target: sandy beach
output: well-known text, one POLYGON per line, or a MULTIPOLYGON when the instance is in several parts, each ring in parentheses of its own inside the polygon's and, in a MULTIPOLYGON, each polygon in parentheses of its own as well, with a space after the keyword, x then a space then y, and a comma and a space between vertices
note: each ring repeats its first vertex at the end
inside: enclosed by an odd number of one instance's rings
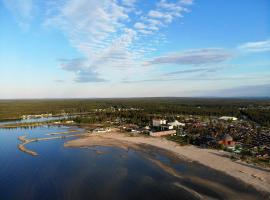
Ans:
POLYGON ((143 144, 151 145, 172 152, 180 158, 198 162, 206 166, 211 168, 225 173, 253 186, 257 189, 261 191, 270 192, 270 169, 261 168, 256 166, 239 161, 232 161, 229 157, 228 152, 220 151, 209 149, 202 149, 191 145, 187 146, 181 146, 174 142, 168 140, 164 138, 159 138, 139 136, 129 136, 125 134, 114 131, 113 132, 100 134, 90 134, 74 140, 69 141, 63 146, 68 147, 78 147, 101 146, 116 146, 122 148, 136 147, 136 145, 143 144))

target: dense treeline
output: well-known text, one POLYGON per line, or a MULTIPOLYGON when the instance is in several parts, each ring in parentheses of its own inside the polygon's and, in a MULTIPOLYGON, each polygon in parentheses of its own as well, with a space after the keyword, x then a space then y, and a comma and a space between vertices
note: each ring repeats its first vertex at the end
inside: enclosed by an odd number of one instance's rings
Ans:
POLYGON ((270 128, 270 111, 269 109, 265 110, 261 109, 247 109, 249 110, 244 110, 240 112, 248 118, 248 119, 258 123, 264 126, 269 126, 270 128))
MULTIPOLYGON (((251 120, 265 125, 269 124, 270 119, 268 110, 258 109, 256 108, 266 107, 270 107, 270 99, 236 99, 206 98, 134 98, 130 99, 57 99, 35 100, 0 100, 0 120, 9 119, 15 119, 25 114, 36 114, 49 113, 58 114, 63 112, 70 113, 76 113, 93 112, 93 109, 103 109, 112 107, 119 108, 138 108, 143 109, 144 113, 151 114, 163 114, 161 115, 180 114, 202 115, 206 116, 213 115, 215 116, 228 115, 240 117, 244 114, 251 120), (244 108, 245 110, 241 110, 238 108, 244 108), (251 109, 245 109, 246 108, 253 108, 251 109)), ((139 121, 143 121, 142 117, 139 112, 131 117, 137 117, 139 121)))
POLYGON ((147 125, 151 125, 150 124, 152 117, 144 111, 117 111, 115 112, 98 112, 93 115, 92 115, 85 117, 78 117, 74 119, 75 122, 80 123, 103 123, 107 121, 112 121, 116 122, 117 120, 120 122, 125 121, 125 123, 130 123, 139 125, 143 126, 147 125))

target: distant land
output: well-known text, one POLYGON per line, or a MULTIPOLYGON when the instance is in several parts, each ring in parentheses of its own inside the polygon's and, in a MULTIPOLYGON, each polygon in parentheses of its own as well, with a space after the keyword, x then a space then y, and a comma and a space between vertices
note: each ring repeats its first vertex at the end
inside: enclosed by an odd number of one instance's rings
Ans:
POLYGON ((205 95, 205 96, 220 97, 224 97, 231 98, 229 97, 236 98, 244 98, 242 97, 249 98, 262 98, 260 97, 266 98, 270 98, 270 84, 266 84, 264 85, 259 85, 253 86, 255 85, 249 86, 245 86, 233 88, 217 90, 216 91, 212 91, 207 94, 207 91, 205 95))

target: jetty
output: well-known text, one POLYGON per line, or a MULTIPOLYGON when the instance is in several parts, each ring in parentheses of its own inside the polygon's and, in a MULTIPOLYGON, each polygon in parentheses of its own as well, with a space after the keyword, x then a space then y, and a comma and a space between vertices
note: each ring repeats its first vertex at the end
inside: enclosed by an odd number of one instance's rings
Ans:
MULTIPOLYGON (((33 142, 44 141, 48 140, 61 139, 65 139, 71 137, 76 137, 84 135, 85 134, 74 134, 70 135, 64 135, 51 137, 39 138, 26 138, 26 136, 19 136, 18 138, 22 143, 18 145, 18 148, 19 150, 32 156, 38 156, 38 153, 34 151, 28 149, 24 146, 26 145, 33 142)), ((62 133, 64 132, 60 133, 58 134, 64 134, 62 133)), ((64 133, 66 133, 65 131, 64 133)))

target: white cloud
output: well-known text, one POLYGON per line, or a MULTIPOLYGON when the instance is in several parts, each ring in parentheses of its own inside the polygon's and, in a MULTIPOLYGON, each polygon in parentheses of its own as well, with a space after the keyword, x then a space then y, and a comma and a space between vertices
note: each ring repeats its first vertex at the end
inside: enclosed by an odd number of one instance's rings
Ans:
MULTIPOLYGON (((147 30, 152 32, 153 35, 154 31, 158 31, 159 29, 168 25, 175 19, 183 16, 184 13, 189 12, 188 8, 187 10, 188 3, 184 3, 181 1, 168 2, 167 0, 160 0, 156 5, 156 9, 151 9, 147 14, 147 15, 142 17, 142 23, 146 24, 146 29, 143 30, 147 30)), ((149 32, 146 33, 149 34, 149 32)))
POLYGON ((80 82, 80 76, 84 81, 89 80, 82 75, 83 72, 94 80, 93 76, 96 75, 99 77, 112 77, 116 80, 122 77, 126 77, 128 74, 146 70, 143 64, 146 55, 155 50, 157 46, 164 42, 164 37, 157 31, 161 28, 170 24, 175 17, 180 17, 186 10, 179 2, 175 3, 169 3, 163 0, 157 2, 156 7, 158 9, 152 11, 153 17, 150 11, 138 11, 136 7, 136 0, 79 0, 70 0, 60 4, 53 6, 57 8, 50 11, 44 25, 48 27, 54 27, 61 30, 66 36, 70 42, 82 55, 84 64, 80 63, 82 68, 78 74, 78 60, 74 61, 70 61, 61 68, 71 71, 73 67, 77 78, 75 80, 80 82), (145 38, 151 36, 146 44, 142 42, 145 38), (160 18, 153 16, 160 12, 160 18), (129 16, 130 15, 141 15, 135 18, 129 16), (87 73, 89 70, 91 73, 87 73))
POLYGON ((144 29, 148 27, 144 24, 139 22, 138 22, 134 24, 134 27, 137 29, 144 29))
MULTIPOLYGON (((45 25, 49 26, 53 26, 56 28, 60 28, 68 37, 72 45, 78 49, 82 53, 85 58, 84 63, 88 63, 83 65, 84 69, 79 73, 77 73, 77 76, 82 77, 84 81, 89 80, 84 77, 89 75, 92 79, 93 73, 86 73, 89 71, 99 71, 99 63, 103 63, 106 69, 109 61, 113 63, 113 59, 117 60, 116 55, 112 53, 113 49, 124 50, 128 42, 128 37, 130 36, 123 22, 129 18, 123 7, 119 5, 114 1, 106 0, 94 0, 89 2, 88 0, 70 0, 60 8, 56 16, 52 16, 46 20, 45 25), (122 44, 116 45, 114 44, 115 40, 122 44), (85 76, 81 74, 85 72, 85 76)), ((73 62, 69 62, 68 67, 69 71, 73 62)), ((74 64, 75 71, 77 70, 77 66, 74 64)), ((77 77, 76 81, 81 81, 77 77)))
POLYGON ((64 6, 60 8, 59 12, 57 15, 50 18, 46 21, 46 25, 52 25, 57 26, 63 30, 75 43, 80 42, 96 42, 104 39, 110 35, 110 34, 118 32, 122 25, 122 21, 128 18, 128 15, 125 13, 124 8, 118 5, 114 1, 106 0, 95 0, 91 1, 85 0, 69 0, 64 6))
POLYGON ((216 68, 195 68, 191 69, 188 69, 175 71, 163 74, 161 75, 164 76, 175 76, 181 74, 192 74, 202 72, 214 72, 214 71, 219 69, 216 68))
POLYGON ((151 10, 150 12, 149 10, 148 16, 154 18, 163 18, 164 16, 165 15, 161 12, 153 10, 151 10))
POLYGON ((73 72, 77 73, 76 74, 75 82, 102 82, 107 81, 103 78, 101 78, 99 74, 93 69, 88 67, 88 64, 86 59, 81 58, 77 58, 75 59, 61 59, 60 62, 60 67, 65 70, 73 72))
POLYGON ((182 4, 191 5, 192 5, 194 1, 192 0, 182 0, 180 1, 182 4))
POLYGON ((87 64, 85 59, 81 58, 77 58, 73 59, 62 59, 58 60, 60 61, 60 67, 65 70, 70 71, 75 71, 75 72, 83 69, 87 67, 87 64))
POLYGON ((137 0, 122 0, 122 4, 126 6, 133 7, 137 0))
POLYGON ((185 6, 189 5, 189 4, 181 2, 181 1, 176 3, 172 3, 165 1, 167 0, 162 0, 157 4, 158 8, 159 8, 167 10, 167 11, 178 12, 178 13, 184 11, 188 11, 186 7, 185 6), (183 5, 184 4, 186 5, 183 5))
POLYGON ((29 25, 33 17, 33 4, 32 0, 3 0, 3 2, 6 8, 11 12, 19 26, 24 30, 27 30, 29 27, 29 25))
POLYGON ((259 52, 270 51, 270 39, 267 40, 254 42, 250 42, 240 45, 238 48, 245 51, 252 52, 259 52))
POLYGON ((227 60, 231 58, 232 58, 233 54, 228 51, 224 49, 218 48, 208 48, 206 49, 196 49, 177 53, 171 54, 164 56, 157 57, 147 63, 147 65, 153 65, 168 64, 189 65, 199 65, 208 64, 219 63, 227 60))
POLYGON ((95 82, 106 82, 107 80, 103 78, 101 78, 97 72, 90 69, 85 69, 87 70, 82 70, 78 71, 77 76, 75 80, 75 81, 80 83, 95 82))

